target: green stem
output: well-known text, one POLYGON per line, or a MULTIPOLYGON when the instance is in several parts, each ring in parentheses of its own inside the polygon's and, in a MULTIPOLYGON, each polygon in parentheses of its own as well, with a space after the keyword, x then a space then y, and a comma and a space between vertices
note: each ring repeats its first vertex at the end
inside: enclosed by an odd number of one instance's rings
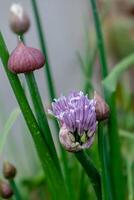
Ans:
POLYGON ((17 186, 14 180, 10 180, 9 182, 10 182, 11 187, 13 190, 15 197, 16 200, 21 200, 21 198, 22 200, 21 195, 17 186))
MULTIPOLYGON (((104 93, 105 99, 109 102, 110 106, 111 113, 109 121, 108 132, 109 130, 109 135, 110 153, 111 153, 110 158, 111 173, 112 185, 115 197, 116 200, 123 200, 125 197, 123 190, 124 191, 123 177, 122 166, 122 162, 120 149, 120 145, 118 132, 117 117, 116 112, 115 95, 109 96, 107 92, 104 87, 104 93)), ((96 2, 96 0, 90 0, 91 2, 92 9, 94 18, 95 27, 97 36, 97 40, 99 53, 100 62, 101 64, 102 74, 103 80, 108 74, 108 70, 106 56, 105 52, 104 43, 99 16, 97 9, 96 2)))
POLYGON ((108 102, 110 107, 111 112, 110 115, 108 123, 108 129, 110 149, 110 161, 111 177, 113 186, 114 196, 116 200, 121 200, 125 199, 124 188, 124 181, 122 169, 123 168, 122 163, 121 153, 120 146, 120 140, 118 132, 117 119, 116 107, 115 98, 115 93, 112 93, 112 94, 110 97, 108 102))
POLYGON ((28 73, 26 73, 25 76, 29 90, 31 97, 32 101, 35 111, 39 125, 42 131, 42 136, 45 141, 46 141, 47 145, 50 150, 52 156, 55 161, 56 165, 58 168, 58 170, 61 170, 60 167, 56 151, 52 137, 50 129, 48 123, 45 113, 44 107, 42 102, 40 94, 38 88, 35 78, 34 73, 32 72, 28 73))
POLYGON ((86 172, 90 180, 93 185, 96 195, 98 199, 98 200, 102 200, 101 184, 101 180, 100 175, 99 173, 90 159, 87 154, 83 151, 78 151, 80 152, 76 152, 75 155, 78 160, 79 161, 86 172))
POLYGON ((42 141, 41 131, 38 125, 30 107, 27 100, 20 82, 17 75, 16 75, 12 73, 8 70, 7 63, 9 58, 9 54, 7 50, 6 46, 1 33, 0 34, 0 56, 6 73, 10 83, 15 95, 19 105, 24 117, 31 134, 36 147, 37 152, 42 164, 47 180, 49 188, 53 197, 53 199, 58 199, 56 198, 62 199, 67 198, 66 195, 66 189, 65 187, 63 178, 61 173, 57 169, 49 151, 49 150, 43 140, 42 141), (62 190, 62 195, 61 193, 62 190))
POLYGON ((31 0, 32 5, 35 17, 37 29, 39 37, 40 44, 41 48, 46 60, 46 69, 45 67, 46 76, 48 84, 49 93, 50 97, 50 100, 53 101, 53 100, 56 96, 56 93, 54 87, 54 83, 52 77, 52 75, 50 67, 49 59, 48 57, 46 45, 45 38, 42 27, 43 27, 41 23, 41 19, 40 18, 38 9, 37 5, 36 0, 31 0))
POLYGON ((103 79, 108 75, 108 70, 106 57, 104 45, 103 35, 102 33, 100 21, 98 11, 97 12, 96 0, 90 0, 91 2, 92 9, 94 20, 95 27, 97 36, 97 42, 99 53, 100 62, 102 71, 102 75, 103 79))
MULTIPOLYGON (((40 17, 38 8, 36 0, 31 0, 31 2, 35 18, 37 28, 39 39, 40 45, 43 53, 45 57, 46 62, 46 66, 45 69, 49 92, 50 99, 51 103, 56 96, 55 88, 54 86, 54 82, 52 76, 51 67, 49 61, 49 59, 47 51, 46 43, 45 38, 45 33, 44 35, 40 17)), ((59 143, 59 147, 61 155, 63 162, 63 168, 66 180, 67 179, 69 178, 69 174, 65 173, 68 172, 65 170, 69 167, 66 166, 68 165, 67 162, 65 155, 66 153, 65 151, 65 154, 61 148, 60 144, 59 143)), ((56 129, 57 135, 59 132, 59 128, 58 124, 56 120, 54 120, 54 125, 56 129)))
POLYGON ((104 134, 104 130, 103 128, 104 124, 101 122, 99 122, 98 125, 98 144, 100 159, 101 163, 101 167, 102 181, 101 179, 102 183, 103 199, 104 200, 111 200, 113 199, 112 195, 112 191, 111 182, 109 181, 110 177, 109 170, 108 171, 109 167, 108 165, 107 167, 107 163, 108 157, 107 159, 108 154, 108 150, 106 138, 106 134, 104 134))
POLYGON ((133 184, 133 180, 132 167, 132 163, 131 160, 130 162, 128 158, 127 163, 127 168, 128 182, 127 180, 128 184, 128 200, 133 200, 134 198, 133 184))

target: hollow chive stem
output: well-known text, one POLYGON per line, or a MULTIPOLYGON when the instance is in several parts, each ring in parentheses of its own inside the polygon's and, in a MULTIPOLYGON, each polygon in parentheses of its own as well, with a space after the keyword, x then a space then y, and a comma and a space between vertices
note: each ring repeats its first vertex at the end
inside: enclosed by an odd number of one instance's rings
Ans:
POLYGON ((56 163, 56 166, 58 166, 58 170, 62 170, 60 168, 60 166, 56 151, 52 137, 51 133, 46 116, 43 104, 41 98, 38 88, 35 78, 34 73, 32 72, 28 73, 25 73, 25 75, 26 81, 28 86, 32 101, 35 111, 39 125, 42 131, 42 135, 43 139, 47 142, 48 147, 50 150, 52 156, 56 163))
POLYGON ((96 31, 97 39, 97 43, 99 52, 99 56, 101 67, 103 80, 108 74, 108 67, 107 63, 105 50, 104 45, 104 41, 102 32, 101 27, 99 16, 97 9, 96 2, 96 0, 89 0, 91 3, 92 9, 94 20, 95 27, 96 31))
POLYGON ((84 151, 78 151, 80 152, 76 152, 75 155, 76 157, 79 161, 86 172, 93 186, 98 200, 102 200, 101 184, 101 179, 100 175, 98 171, 95 167, 94 165, 88 156, 84 151))
MULTIPOLYGON (((58 170, 62 170, 60 168, 60 166, 56 151, 52 137, 51 133, 46 116, 44 108, 42 101, 37 84, 35 77, 33 72, 29 72, 31 73, 25 73, 26 83, 27 81, 28 86, 32 101, 36 115, 39 125, 40 126, 42 131, 41 131, 43 139, 46 143, 47 142, 48 147, 50 150, 51 154, 53 157, 56 163, 56 165, 58 168, 58 170)), ((25 43, 23 34, 18 37, 20 37, 19 39, 24 43, 25 43)))
POLYGON ((67 199, 67 194, 66 189, 63 178, 61 173, 57 168, 50 153, 46 143, 42 140, 41 131, 34 116, 29 104, 27 100, 20 82, 17 75, 14 74, 9 71, 7 67, 7 63, 9 58, 9 54, 7 50, 6 46, 1 33, 0 34, 0 55, 3 65, 4 68, 10 83, 15 95, 26 122, 29 129, 34 142, 39 157, 42 164, 43 169, 47 179, 49 189, 50 189, 53 199, 57 198, 61 200, 62 199, 67 199))
MULTIPOLYGON (((123 177, 122 166, 122 161, 120 149, 120 144, 118 132, 117 118, 116 111, 115 95, 109 95, 105 88, 104 89, 104 95, 107 102, 109 103, 111 115, 110 116, 108 125, 109 139, 110 151, 111 155, 109 154, 110 159, 111 173, 110 173, 112 181, 112 187, 114 194, 115 199, 119 200, 123 200, 125 197, 123 190, 124 191, 123 177)), ((95 27, 97 36, 97 40, 99 53, 99 57, 101 66, 102 76, 103 80, 108 74, 108 69, 104 44, 103 36, 100 23, 98 11, 97 12, 96 0, 90 0, 93 14, 95 27)), ((110 182, 110 176, 109 178, 109 184, 110 182)))
POLYGON ((104 132, 104 126, 103 122, 99 122, 98 125, 98 145, 99 155, 101 163, 101 172, 102 176, 101 178, 102 186, 103 200, 112 200, 113 198, 111 189, 112 189, 111 185, 111 181, 109 181, 109 177, 110 177, 108 168, 110 167, 106 165, 109 163, 105 162, 109 159, 107 158, 108 156, 108 147, 106 139, 106 134, 104 132))
POLYGON ((22 198, 19 190, 14 179, 13 179, 9 181, 12 189, 13 189, 15 200, 22 200, 22 198))
MULTIPOLYGON (((36 27, 37 25, 38 36, 40 44, 40 46, 45 57, 46 65, 45 72, 46 74, 47 84, 49 92, 50 101, 52 102, 55 97, 56 97, 56 93, 54 85, 54 81, 52 77, 51 67, 49 62, 49 58, 48 56, 46 44, 45 35, 43 31, 43 30, 40 17, 38 8, 36 0, 31 0, 31 5, 32 3, 33 12, 35 17, 36 27)), ((66 153, 61 147, 59 143, 59 147, 62 161, 63 161, 63 168, 65 176, 66 181, 69 182, 70 180, 70 175, 66 172, 68 172, 68 168, 67 157, 66 153)), ((59 133, 59 126, 56 120, 53 121, 57 134, 59 133)), ((72 190, 70 189, 69 189, 70 191, 72 190)), ((69 185, 68 186, 69 188, 69 185)))

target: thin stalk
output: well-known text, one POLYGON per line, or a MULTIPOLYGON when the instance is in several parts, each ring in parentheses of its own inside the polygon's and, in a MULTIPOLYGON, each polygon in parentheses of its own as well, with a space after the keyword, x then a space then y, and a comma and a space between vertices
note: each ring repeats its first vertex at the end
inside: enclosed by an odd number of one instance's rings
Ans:
POLYGON ((46 45, 45 36, 43 32, 41 21, 39 14, 38 8, 37 5, 36 0, 31 0, 31 5, 32 3, 33 10, 35 17, 37 29, 39 37, 39 40, 41 48, 46 60, 46 66, 45 70, 48 86, 50 98, 51 101, 54 101, 52 100, 56 97, 56 93, 54 87, 54 82, 52 77, 52 73, 50 68, 49 57, 48 59, 47 49, 46 45))
POLYGON ((97 42, 99 53, 99 57, 102 71, 102 75, 103 79, 108 75, 108 70, 105 50, 104 45, 104 41, 102 32, 101 27, 99 16, 98 11, 97 12, 96 0, 90 0, 92 8, 93 15, 94 19, 94 21, 96 32, 97 38, 97 42))
MULTIPOLYGON (((109 102, 110 106, 111 115, 110 116, 108 127, 109 135, 110 153, 111 153, 110 158, 111 173, 112 185, 115 197, 116 200, 123 200, 125 197, 123 190, 124 192, 124 186, 123 182, 124 182, 123 178, 122 165, 122 161, 120 149, 120 144, 118 132, 117 117, 116 112, 115 95, 109 96, 107 92, 104 88, 104 93, 105 99, 109 102)), ((104 43, 99 16, 97 9, 96 2, 96 0, 90 0, 91 2, 92 9, 94 20, 97 37, 98 48, 99 52, 99 56, 101 65, 102 76, 103 80, 108 74, 108 70, 106 56, 104 45, 104 43)))
POLYGON ((35 111, 39 125, 42 131, 42 136, 44 140, 45 140, 47 144, 49 149, 50 149, 51 155, 55 161, 59 171, 60 169, 61 171, 56 151, 52 137, 51 133, 46 116, 44 108, 42 101, 37 84, 35 78, 34 73, 32 72, 28 73, 25 73, 25 75, 26 81, 28 86, 32 101, 35 111))
POLYGON ((122 169, 123 168, 122 163, 121 153, 120 146, 120 140, 118 132, 117 121, 116 105, 115 100, 115 91, 110 98, 108 102, 110 107, 111 112, 110 115, 108 123, 108 129, 110 149, 110 162, 111 176, 113 187, 114 194, 114 198, 117 200, 121 200, 125 199, 124 188, 124 179, 122 169))
POLYGON ((90 90, 90 93, 93 89, 93 87, 91 81, 93 74, 93 67, 95 62, 97 51, 97 47, 95 47, 93 52, 92 57, 91 55, 88 63, 86 67, 85 74, 85 79, 84 88, 83 89, 84 93, 88 94, 90 90))
POLYGON ((112 190, 111 183, 109 180, 110 175, 109 174, 109 166, 107 166, 107 161, 108 157, 107 159, 108 149, 106 139, 106 134, 105 136, 103 126, 105 125, 101 122, 99 122, 98 125, 98 145, 99 153, 101 164, 101 174, 102 174, 101 178, 102 186, 103 196, 103 200, 111 200, 113 199, 112 195, 112 191, 110 190, 112 190))
POLYGON ((21 200, 22 198, 19 190, 15 182, 15 180, 11 180, 9 181, 12 189, 13 189, 14 195, 16 200, 21 200))
POLYGON ((84 151, 78 151, 80 152, 76 152, 75 155, 78 160, 79 161, 86 172, 93 186, 98 200, 102 200, 101 184, 101 179, 100 175, 98 171, 95 167, 94 165, 88 156, 84 151))
MULTIPOLYGON (((52 77, 51 67, 49 62, 49 58, 48 56, 46 44, 45 35, 43 31, 43 30, 40 17, 38 8, 36 0, 31 0, 31 2, 35 18, 38 33, 39 43, 40 41, 40 46, 45 57, 46 65, 45 70, 47 81, 47 82, 49 93, 51 103, 56 96, 56 93, 54 85, 54 81, 52 77)), ((68 174, 67 173, 68 165, 65 154, 67 153, 62 151, 64 151, 59 144, 60 153, 62 158, 63 164, 63 168, 66 181, 67 180, 68 180, 70 175, 68 174)), ((59 133, 59 126, 56 120, 53 120, 54 124, 57 134, 59 133)))
POLYGON ((128 178, 127 183, 128 181, 128 200, 133 200, 134 198, 133 184, 133 180, 132 167, 132 163, 131 160, 130 162, 128 158, 127 163, 127 172, 128 178))
POLYGON ((54 199, 66 199, 67 197, 66 189, 62 175, 57 169, 49 151, 47 144, 46 145, 42 139, 41 132, 41 131, 38 125, 31 109, 29 105, 18 77, 18 76, 12 73, 8 70, 7 63, 9 58, 9 54, 7 50, 6 46, 1 33, 0 34, 0 56, 6 73, 12 88, 17 100, 25 120, 29 129, 34 142, 39 157, 48 182, 48 186, 54 199))

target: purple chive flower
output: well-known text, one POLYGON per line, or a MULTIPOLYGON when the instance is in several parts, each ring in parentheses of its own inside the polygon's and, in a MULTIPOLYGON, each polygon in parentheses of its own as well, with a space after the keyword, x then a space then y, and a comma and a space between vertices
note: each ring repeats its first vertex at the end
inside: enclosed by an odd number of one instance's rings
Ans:
POLYGON ((67 97, 63 96, 62 95, 59 99, 55 99, 53 103, 52 104, 52 108, 51 112, 49 109, 49 113, 53 114, 59 121, 61 125, 61 127, 59 137, 60 141, 65 148, 69 151, 77 151, 81 150, 85 148, 89 148, 91 145, 94 139, 94 135, 96 128, 96 118, 95 107, 96 101, 93 99, 87 99, 89 98, 82 93, 84 92, 71 92, 67 97))

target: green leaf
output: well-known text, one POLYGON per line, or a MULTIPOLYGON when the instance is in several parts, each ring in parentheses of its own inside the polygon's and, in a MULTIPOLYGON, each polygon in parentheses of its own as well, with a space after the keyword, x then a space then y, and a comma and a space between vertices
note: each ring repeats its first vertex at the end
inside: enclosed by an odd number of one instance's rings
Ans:
POLYGON ((125 73, 123 72, 131 67, 133 67, 134 61, 134 54, 131 54, 131 55, 122 60, 120 63, 115 66, 111 72, 102 82, 103 85, 105 89, 111 93, 115 92, 116 90, 117 85, 118 81, 123 73, 125 73))
POLYGON ((11 129, 15 122, 21 112, 19 108, 18 107, 14 109, 11 113, 5 124, 5 125, 0 135, 1 135, 0 138, 0 154, 2 153, 4 146, 6 142, 11 129))

